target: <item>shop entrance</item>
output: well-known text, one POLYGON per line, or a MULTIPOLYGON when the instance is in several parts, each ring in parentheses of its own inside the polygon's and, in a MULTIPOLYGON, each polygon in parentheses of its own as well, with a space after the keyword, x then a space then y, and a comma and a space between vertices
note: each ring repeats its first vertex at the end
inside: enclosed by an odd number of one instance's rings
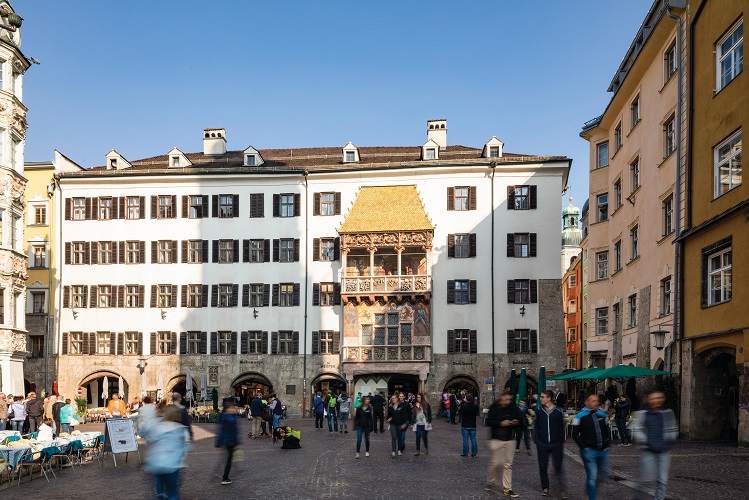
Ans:
MULTIPOLYGON (((83 380, 79 385, 84 388, 84 393, 89 407, 94 408, 105 407, 113 394, 119 394, 119 375, 111 372, 99 373, 91 375, 83 380)), ((129 384, 123 379, 122 398, 127 404, 128 398, 129 384)))
POLYGON ((395 391, 416 394, 419 392, 419 380, 418 376, 412 375, 407 375, 397 374, 391 376, 388 381, 388 395, 392 395, 395 391))
POLYGON ((703 403, 693 409, 695 418, 693 425, 696 431, 692 431, 697 439, 723 440, 738 441, 738 435, 739 415, 738 411, 739 401, 739 383, 734 349, 725 347, 719 347, 707 351, 695 357, 694 366, 694 399, 703 403))
POLYGON ((449 393, 453 390, 455 391, 456 395, 460 394, 464 391, 467 393, 473 394, 476 398, 479 394, 479 388, 477 382, 471 377, 462 375, 451 378, 445 385, 444 390, 449 393))
POLYGON ((339 378, 332 376, 324 376, 317 379, 313 386, 313 390, 315 394, 319 392, 324 395, 328 392, 334 392, 337 394, 347 390, 347 385, 345 381, 339 378))
POLYGON ((255 373, 247 373, 238 377, 232 385, 235 395, 238 399, 238 404, 241 406, 247 405, 258 391, 262 392, 266 396, 272 392, 273 386, 271 382, 263 375, 255 373))

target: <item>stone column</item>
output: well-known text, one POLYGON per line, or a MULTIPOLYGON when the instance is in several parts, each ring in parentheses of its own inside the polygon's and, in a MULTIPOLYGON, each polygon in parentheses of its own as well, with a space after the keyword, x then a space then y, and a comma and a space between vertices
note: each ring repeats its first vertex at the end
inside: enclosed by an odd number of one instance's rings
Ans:
POLYGON ((368 249, 370 253, 370 258, 369 275, 370 277, 374 276, 374 265, 375 261, 374 256, 376 249, 377 248, 371 247, 368 249))
POLYGON ((25 395, 24 378, 24 372, 23 367, 25 355, 13 350, 0 349, 0 389, 7 394, 21 395, 25 395))
POLYGON ((399 276, 403 274, 402 271, 402 253, 404 249, 402 246, 400 246, 395 248, 395 249, 397 253, 397 273, 399 276))

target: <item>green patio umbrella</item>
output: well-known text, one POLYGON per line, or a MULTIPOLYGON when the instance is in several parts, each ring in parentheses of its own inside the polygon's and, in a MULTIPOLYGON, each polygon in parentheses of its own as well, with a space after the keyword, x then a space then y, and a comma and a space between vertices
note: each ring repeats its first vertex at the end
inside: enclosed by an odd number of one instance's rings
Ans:
POLYGON ((513 398, 514 399, 518 391, 518 383, 516 370, 514 368, 511 370, 510 383, 510 393, 512 394, 513 398))
POLYGON ((622 382, 627 379, 632 378, 639 378, 648 376, 663 375, 670 375, 674 373, 658 370, 621 364, 620 365, 605 369, 596 374, 596 378, 603 380, 606 379, 613 379, 622 382))
POLYGON ((581 370, 577 370, 571 369, 570 370, 566 370, 563 372, 559 374, 553 375, 548 377, 547 380, 568 380, 576 374, 580 372, 581 372, 581 370))
POLYGON ((600 375, 605 369, 594 367, 583 370, 574 373, 572 376, 565 378, 565 380, 582 380, 593 379, 602 380, 606 377, 601 377, 600 375))
POLYGON ((218 393, 216 388, 213 388, 211 395, 212 397, 213 406, 213 410, 214 412, 218 412, 219 411, 218 402, 218 393))
POLYGON ((537 400, 536 407, 536 411, 540 411, 541 407, 540 397, 540 393, 546 389, 546 371, 545 366, 541 366, 539 371, 538 388, 538 392, 539 396, 537 400))
POLYGON ((519 379, 518 390, 518 394, 515 400, 516 403, 519 402, 520 398, 526 399, 527 385, 527 380, 526 369, 522 367, 519 379))

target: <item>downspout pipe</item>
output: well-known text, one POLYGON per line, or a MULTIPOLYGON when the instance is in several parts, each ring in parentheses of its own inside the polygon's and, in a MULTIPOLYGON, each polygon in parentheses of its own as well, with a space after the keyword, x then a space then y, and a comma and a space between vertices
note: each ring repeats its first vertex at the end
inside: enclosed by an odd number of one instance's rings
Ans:
POLYGON ((491 345, 492 352, 491 361, 491 378, 492 382, 491 391, 491 398, 493 403, 496 399, 495 395, 496 391, 496 373, 495 356, 496 352, 495 343, 495 338, 496 334, 495 327, 495 204, 494 197, 495 195, 494 182, 496 167, 496 160, 491 161, 491 251, 490 255, 491 263, 491 345))
POLYGON ((303 393, 302 418, 306 418, 307 408, 307 345, 308 327, 309 287, 309 226, 308 171, 304 169, 303 173, 305 192, 305 236, 304 240, 305 244, 305 254, 304 307, 303 344, 303 393))

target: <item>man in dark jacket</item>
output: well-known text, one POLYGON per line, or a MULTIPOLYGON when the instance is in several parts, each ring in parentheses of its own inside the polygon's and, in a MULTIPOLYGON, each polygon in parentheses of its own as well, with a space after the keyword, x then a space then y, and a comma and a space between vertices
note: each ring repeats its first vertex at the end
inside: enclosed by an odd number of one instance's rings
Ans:
POLYGON ((252 430, 251 430, 253 439, 259 439, 261 436, 261 432, 260 428, 263 415, 263 411, 266 405, 262 401, 262 394, 259 390, 250 403, 250 410, 252 430))
POLYGON ((458 400, 455 394, 454 388, 450 393, 449 399, 450 405, 450 424, 456 424, 456 418, 458 410, 458 400))
POLYGON ((40 421, 44 411, 44 406, 43 401, 37 399, 35 391, 29 394, 29 399, 26 404, 26 409, 29 421, 29 432, 34 432, 38 431, 40 421))
POLYGON ((182 395, 178 392, 174 392, 172 395, 172 403, 178 407, 181 411, 182 416, 181 421, 182 425, 186 426, 190 437, 191 442, 193 439, 193 431, 191 425, 191 418, 187 409, 182 403, 182 395))
POLYGON ((225 447, 227 450, 227 458, 221 483, 223 485, 232 484, 229 476, 233 459, 233 454, 235 449, 240 443, 240 431, 239 422, 237 416, 237 410, 235 406, 233 398, 230 397, 223 400, 223 412, 220 414, 218 423, 219 427, 215 443, 215 447, 225 447))
POLYGON ((476 421, 479 410, 478 406, 474 402, 474 398, 472 394, 468 394, 466 397, 466 401, 461 407, 461 427, 463 447, 461 456, 467 456, 469 448, 469 437, 471 444, 471 456, 476 457, 478 449, 477 450, 476 427, 476 421))
POLYGON ((565 429, 565 421, 563 411, 554 404, 552 391, 546 390, 540 394, 541 408, 536 414, 536 419, 534 423, 535 437, 542 490, 541 496, 548 496, 549 490, 548 462, 551 455, 558 487, 561 493, 561 498, 567 498, 564 476, 562 469, 562 465, 564 453, 565 429))
POLYGON ((373 428, 375 433, 378 433, 378 420, 379 422, 379 432, 383 434, 384 430, 384 409, 386 401, 380 392, 371 398, 371 404, 373 412, 373 428))
POLYGON ((502 467, 502 484, 504 496, 514 498, 519 496, 512 490, 512 466, 515 450, 514 438, 516 429, 521 425, 522 416, 516 405, 511 403, 512 395, 508 392, 503 392, 498 399, 490 406, 485 423, 492 428, 489 444, 491 451, 491 455, 486 487, 487 491, 493 491, 498 480, 499 470, 502 467))
POLYGON ((580 449, 586 472, 586 484, 589 500, 596 500, 597 483, 599 475, 603 478, 607 475, 608 469, 607 449, 610 442, 610 431, 607 422, 607 415, 598 409, 600 402, 597 394, 590 394, 585 401, 585 408, 573 418, 572 436, 580 449))
POLYGON ((324 409, 324 403, 321 396, 321 392, 317 392, 312 404, 315 417, 315 428, 323 429, 324 409))
POLYGON ((61 431, 60 411, 66 404, 62 396, 58 396, 58 400, 53 404, 52 409, 52 413, 54 422, 56 429, 55 434, 59 435, 61 431))

